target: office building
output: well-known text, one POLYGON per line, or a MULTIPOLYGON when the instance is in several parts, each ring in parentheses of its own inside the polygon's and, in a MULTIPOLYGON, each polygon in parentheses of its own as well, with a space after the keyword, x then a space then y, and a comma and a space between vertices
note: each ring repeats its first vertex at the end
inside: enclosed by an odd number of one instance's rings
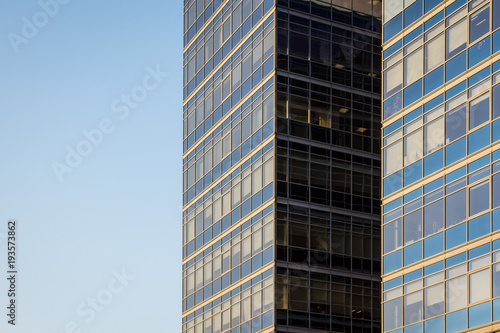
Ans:
POLYGON ((500 85, 500 52, 500 0, 449 0, 385 0, 384 4, 383 73, 383 162, 382 231, 383 245, 383 332, 500 332, 500 210, 500 142, 500 85))
POLYGON ((184 55, 183 222, 183 333, 228 332, 381 332, 380 296, 380 176, 381 2, 350 0, 190 0, 184 0, 184 55))

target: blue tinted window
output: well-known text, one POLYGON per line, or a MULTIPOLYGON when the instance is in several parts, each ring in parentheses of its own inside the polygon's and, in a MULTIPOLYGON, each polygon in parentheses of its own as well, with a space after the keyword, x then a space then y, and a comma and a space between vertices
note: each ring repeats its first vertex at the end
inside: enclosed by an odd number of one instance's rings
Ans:
POLYGON ((384 179, 384 196, 387 196, 392 193, 402 188, 402 172, 401 170, 384 179))
POLYGON ((469 31, 469 43, 472 43, 478 39, 485 34, 489 32, 490 19, 489 10, 489 6, 485 6, 480 9, 471 15, 470 14, 469 31))
POLYGON ((422 25, 420 25, 405 36, 403 40, 405 45, 414 39, 421 34, 422 34, 422 25))
POLYGON ((443 168, 443 158, 444 150, 442 149, 424 158, 424 176, 426 176, 443 168))
POLYGON ((444 81, 444 64, 436 69, 424 76, 424 94, 426 94, 443 85, 444 81))
POLYGON ((486 302, 469 308, 469 326, 470 328, 481 325, 491 322, 491 302, 486 302))
POLYGON ((462 73, 467 69, 466 56, 466 51, 465 51, 460 54, 446 63, 446 81, 448 81, 454 78, 462 73))
POLYGON ((468 240, 470 241, 485 235, 489 233, 490 231, 490 214, 488 213, 473 219, 468 222, 468 240))
POLYGON ((426 333, 441 333, 445 332, 444 319, 444 315, 440 317, 435 318, 425 321, 424 325, 424 329, 426 333))
POLYGON ((474 45, 469 48, 469 58, 468 67, 470 68, 477 64, 483 60, 490 56, 490 37, 488 36, 474 45))
POLYGON ((446 149, 446 165, 448 165, 457 161, 466 156, 466 138, 462 138, 453 143, 448 145, 445 149, 446 149))
POLYGON ((404 90, 404 107, 406 107, 422 97, 422 79, 420 79, 406 88, 404 90))
POLYGON ((469 204, 469 216, 472 216, 476 214, 489 208, 489 180, 474 186, 469 189, 469 197, 470 195, 469 204))
POLYGON ((465 188, 459 191, 447 196, 445 200, 446 206, 445 204, 446 214, 446 227, 452 226, 461 222, 465 220, 466 216, 466 193, 465 188))
POLYGON ((403 117, 404 123, 405 125, 411 121, 415 119, 422 114, 422 107, 419 107, 403 117))
POLYGON ((403 226, 404 234, 404 244, 407 244, 422 238, 422 211, 423 210, 419 209, 409 214, 404 217, 404 228, 403 226))
POLYGON ((446 248, 447 250, 462 244, 466 242, 466 223, 462 223, 462 224, 447 230, 446 233, 446 248))
POLYGON ((402 250, 399 250, 395 252, 384 256, 384 274, 386 274, 398 269, 402 267, 402 250))
POLYGON ((471 154, 480 149, 490 144, 490 126, 488 125, 480 129, 470 134, 469 133, 468 149, 468 153, 471 154))
POLYGON ((414 263, 418 261, 422 260, 422 243, 421 241, 405 247, 404 250, 404 266, 406 266, 414 263))
POLYGON ((397 220, 388 224, 384 226, 384 244, 383 248, 385 253, 390 252, 402 246, 402 223, 401 219, 397 219, 397 220))
POLYGON ((400 13, 384 25, 384 41, 387 41, 393 37, 397 34, 402 31, 402 13, 400 13))
POLYGON ((442 232, 440 233, 435 235, 427 238, 424 240, 424 258, 427 258, 433 255, 440 253, 444 250, 444 233, 442 232))
POLYGON ((442 199, 428 205, 424 207, 424 237, 433 234, 442 230, 444 222, 444 203, 442 199))
POLYGON ((404 169, 404 186, 408 185, 412 183, 421 179, 422 177, 422 160, 420 160, 410 165, 404 169))
POLYGON ((418 0, 414 2, 414 3, 404 10, 404 26, 405 28, 414 22, 422 16, 422 8, 423 0, 418 0))
POLYGON ((402 93, 400 90, 400 92, 384 102, 384 119, 385 119, 400 111, 402 108, 402 93))
MULTIPOLYGON (((429 19, 424 23, 424 29, 426 30, 430 28, 436 24, 438 22, 444 18, 444 11, 442 11, 440 12, 429 19)), ((434 6, 442 1, 436 0, 425 0, 425 10, 426 14, 431 8, 429 8, 429 4, 430 2, 434 2, 433 6, 434 6)))
POLYGON ((466 309, 462 309, 464 310, 457 311, 446 315, 446 333, 452 333, 467 329, 467 314, 466 309))

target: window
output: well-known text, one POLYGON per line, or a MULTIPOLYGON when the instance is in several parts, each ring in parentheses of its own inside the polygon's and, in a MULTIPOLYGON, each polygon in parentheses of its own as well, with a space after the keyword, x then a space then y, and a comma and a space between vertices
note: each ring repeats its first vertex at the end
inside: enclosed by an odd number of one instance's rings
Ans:
POLYGON ((402 326, 402 316, 403 312, 402 305, 402 297, 395 299, 385 303, 384 306, 384 331, 388 331, 402 326))
POLYGON ((402 88, 403 72, 403 63, 400 61, 395 65, 390 68, 384 72, 384 98, 386 98, 398 91, 402 88))
POLYGON ((422 210, 420 209, 416 211, 409 214, 404 217, 404 241, 405 245, 422 238, 422 210))
POLYGON ((442 199, 431 204, 424 207, 424 237, 435 233, 443 229, 443 201, 442 199))
POLYGON ((425 298, 424 311, 424 318, 430 318, 444 313, 444 284, 442 283, 425 289, 424 294, 425 298))
POLYGON ((448 312, 453 311, 466 306, 467 304, 467 279, 465 274, 456 278, 446 281, 446 309, 448 312))
POLYGON ((440 65, 444 62, 444 52, 443 48, 444 42, 444 34, 442 33, 431 41, 425 44, 425 74, 431 71, 440 65))
POLYGON ((489 93, 485 93, 471 101, 469 107, 469 129, 472 129, 480 125, 489 120, 489 93))
POLYGON ((398 141, 385 149, 384 160, 384 175, 388 175, 402 168, 402 150, 403 146, 402 144, 402 140, 398 140, 398 141))
POLYGON ((489 180, 482 183, 472 187, 469 190, 469 216, 472 216, 489 208, 489 180))
POLYGON ((466 193, 465 189, 464 189, 450 195, 446 197, 445 202, 446 200, 446 227, 449 227, 459 223, 465 220, 466 216, 466 193))
POLYGON ((425 155, 430 153, 443 146, 444 138, 444 128, 443 130, 444 122, 444 118, 440 116, 440 118, 426 125, 425 124, 424 152, 425 155))
POLYGON ((490 275, 490 269, 486 269, 469 275, 469 303, 474 303, 485 299, 490 297, 490 288, 491 284, 490 275))
POLYGON ((404 139, 405 148, 404 153, 404 165, 406 166, 418 160, 422 157, 423 148, 422 139, 422 129, 420 129, 407 136, 404 139))
POLYGON ((404 64, 404 74, 405 72, 404 82, 405 86, 413 82, 418 79, 422 76, 423 54, 422 48, 420 48, 409 56, 405 57, 404 64))
POLYGON ((485 6, 474 13, 474 14, 470 15, 469 34, 469 43, 472 43, 485 34, 489 32, 490 18, 489 10, 489 6, 485 6))
POLYGON ((449 59, 460 52, 465 49, 467 41, 467 22, 464 18, 462 21, 447 29, 446 34, 446 59, 449 59))
POLYGON ((390 223, 384 226, 384 253, 387 253, 399 248, 402 246, 402 223, 401 219, 397 219, 397 220, 390 223))
POLYGON ((404 297, 404 324, 407 325, 422 320, 422 290, 408 295, 404 297))
POLYGON ((401 0, 386 0, 384 4, 384 22, 387 22, 395 16, 400 12, 403 10, 402 5, 403 5, 401 0))
POLYGON ((449 143, 460 137, 466 133, 466 104, 462 104, 453 110, 448 112, 446 115, 446 122, 445 126, 446 128, 445 133, 446 143, 449 143))

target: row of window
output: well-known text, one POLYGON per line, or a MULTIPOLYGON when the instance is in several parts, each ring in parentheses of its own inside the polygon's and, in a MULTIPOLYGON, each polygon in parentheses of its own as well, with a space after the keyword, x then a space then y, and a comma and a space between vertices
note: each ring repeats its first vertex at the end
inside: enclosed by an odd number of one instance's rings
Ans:
POLYGON ((264 140, 266 140, 274 131, 273 111, 274 99, 271 88, 262 96, 267 98, 262 102, 260 98, 256 100, 253 104, 246 103, 244 109, 240 108, 233 113, 224 123, 213 131, 212 135, 201 143, 198 150, 194 156, 188 156, 187 161, 183 167, 184 175, 184 182, 183 187, 184 193, 195 184, 200 187, 193 192, 199 193, 209 186, 228 170, 227 166, 231 167, 243 158, 264 140), (218 173, 215 169, 219 166, 222 161, 222 168, 218 173), (197 183, 201 180, 201 185, 197 183), (271 95, 267 96, 269 92, 271 95))
MULTIPOLYGON (((186 150, 188 149, 208 131, 237 104, 273 70, 272 44, 268 45, 270 48, 264 54, 266 61, 262 62, 262 42, 259 42, 254 50, 257 53, 253 53, 250 46, 243 55, 246 56, 242 62, 238 60, 234 65, 232 70, 229 66, 220 76, 220 71, 214 75, 217 79, 209 85, 204 97, 198 99, 196 105, 188 103, 184 113, 184 145, 186 150), (252 65, 252 56, 254 61, 252 65)), ((265 38, 273 39, 272 33, 265 38)), ((274 82, 268 81, 266 88, 274 82)))
POLYGON ((425 0, 423 3, 422 0, 386 0, 384 3, 384 13, 383 20, 384 24, 391 20, 394 17, 399 14, 404 10, 405 18, 405 22, 409 22, 416 15, 422 16, 423 6, 424 8, 424 14, 430 11, 436 6, 442 2, 439 0, 425 0))
POLYGON ((315 1, 293 0, 279 0, 277 3, 279 7, 287 8, 320 17, 329 21, 333 21, 377 32, 381 33, 381 24, 380 20, 382 3, 378 1, 364 1, 352 0, 323 0, 315 1))
MULTIPOLYGON (((274 14, 265 20, 252 35, 244 36, 245 41, 239 49, 234 47, 240 43, 242 39, 239 30, 222 45, 217 36, 222 37, 222 32, 216 31, 218 34, 205 41, 200 41, 198 52, 191 52, 189 60, 185 58, 184 65, 184 98, 186 98, 208 77, 212 80, 216 79, 219 73, 212 74, 214 68, 218 67, 223 60, 227 58, 222 65, 222 70, 226 70, 230 65, 232 61, 235 67, 248 53, 251 53, 251 45, 253 41, 253 47, 262 46, 257 44, 262 40, 262 30, 266 36, 274 27, 274 14), (235 52, 232 57, 226 58, 233 50, 235 52)), ((258 50, 255 50, 254 65, 254 71, 258 66, 257 62, 262 60, 258 50)), ((268 47, 272 47, 274 43, 268 40, 266 43, 268 47)), ((249 65, 251 60, 246 59, 249 65)), ((258 19, 260 22, 261 18, 259 15, 258 19)), ((245 34, 249 33, 246 30, 245 34)))
POLYGON ((208 304, 186 316, 182 319, 184 333, 212 332, 219 333, 226 331, 231 328, 238 331, 255 333, 265 328, 273 325, 273 297, 274 293, 273 282, 273 268, 271 268, 247 282, 229 291, 222 296, 217 298, 208 304))
POLYGON ((200 205, 198 209, 190 212, 187 216, 183 218, 183 234, 186 241, 184 247, 183 255, 185 257, 190 255, 233 225, 273 197, 274 193, 273 179, 274 171, 273 158, 271 149, 264 157, 264 162, 260 158, 255 161, 252 168, 248 162, 248 165, 243 165, 243 170, 241 174, 235 174, 234 180, 222 186, 222 189, 215 187, 212 195, 207 196, 204 205, 200 205), (252 169, 256 174, 252 176, 252 169), (243 186, 243 191, 252 191, 250 192, 241 192, 243 186), (265 165, 264 170, 260 165, 265 165), (265 171, 266 175, 262 175, 265 171))
POLYGON ((273 233, 274 225, 271 213, 260 220, 250 224, 250 220, 242 226, 243 231, 235 235, 229 240, 223 239, 222 246, 214 250, 201 261, 185 270, 183 274, 183 300, 187 310, 209 298, 213 295, 251 274, 272 261, 274 256, 273 253, 273 233))
MULTIPOLYGON (((490 209, 494 209, 500 206, 500 174, 496 173, 490 178, 490 166, 478 168, 478 160, 475 164, 478 169, 469 169, 470 174, 466 177, 460 176, 465 173, 465 166, 450 175, 461 177, 443 187, 443 178, 439 179, 428 185, 437 189, 404 205, 404 210, 399 208, 384 215, 384 237, 383 242, 384 258, 384 272, 389 272, 411 264, 485 235, 493 231, 500 230, 500 222, 498 218, 499 210, 477 216, 490 209), (404 213, 404 218, 400 216, 404 213)), ((493 166, 493 173, 500 169, 500 164, 496 162, 493 166)), ((485 156, 482 160, 486 159, 489 165, 489 156, 485 156)), ((416 193, 421 192, 420 188, 416 193)))
MULTIPOLYGON (((486 78, 464 92, 426 113, 422 117, 422 108, 420 107, 408 115, 408 119, 416 119, 406 122, 405 126, 384 138, 384 178, 384 196, 397 190, 439 170, 459 160, 500 139, 495 129, 500 125, 498 121, 482 126, 492 119, 499 118, 500 85, 496 85, 491 88, 491 82, 496 83, 500 77, 497 73, 493 78, 486 78)), ((465 82, 456 87, 465 88, 465 82)), ((489 73, 488 67, 485 73, 489 73)))
MULTIPOLYGON (((500 159, 500 150, 497 150, 490 154, 485 155, 478 159, 473 161, 462 167, 447 174, 444 179, 442 177, 411 192, 399 198, 393 200, 387 203, 383 207, 383 224, 387 223, 399 217, 404 213, 407 213, 419 207, 413 204, 418 201, 420 206, 423 198, 425 205, 436 199, 436 195, 430 195, 431 192, 438 193, 442 192, 433 192, 446 184, 447 193, 453 192, 459 188, 451 184, 462 184, 465 180, 464 176, 469 175, 468 179, 469 185, 481 179, 490 175, 489 165, 492 164, 493 169, 492 173, 496 173, 500 168, 497 161, 500 159), (485 167, 487 168, 485 173, 485 167)), ((464 186, 465 184, 459 186, 464 186)))
POLYGON ((440 328, 439 332, 454 332, 491 322, 500 319, 500 266, 500 262, 499 240, 492 243, 488 243, 470 250, 446 259, 446 270, 442 261, 404 275, 403 279, 397 278, 384 283, 384 331, 390 331, 406 325, 416 325, 406 327, 404 331, 417 332, 422 332, 422 319, 424 331, 434 332, 440 328), (493 302, 488 300, 494 298, 493 302), (446 330, 444 326, 446 321, 446 330))
MULTIPOLYGON (((492 54, 500 50, 500 32, 496 32, 491 36, 483 36, 490 31, 490 19, 489 6, 482 7, 467 18, 467 8, 465 6, 443 21, 443 12, 436 15, 441 22, 431 21, 434 26, 431 30, 425 29, 425 34, 418 37, 422 32, 422 25, 417 28, 404 38, 406 43, 406 38, 414 40, 403 48, 397 51, 403 45, 400 41, 389 48, 391 56, 384 61, 384 100, 384 118, 388 118, 414 102, 477 64, 492 54), (444 32, 445 22, 448 28, 444 32)), ((493 30, 500 26, 500 21, 493 26, 493 30)))

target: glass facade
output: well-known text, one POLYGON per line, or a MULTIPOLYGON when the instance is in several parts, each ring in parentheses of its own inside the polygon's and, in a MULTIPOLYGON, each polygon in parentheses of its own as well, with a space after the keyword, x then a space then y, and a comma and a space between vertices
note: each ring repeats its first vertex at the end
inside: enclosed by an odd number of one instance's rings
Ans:
MULTIPOLYGON (((380 205, 381 29, 382 6, 380 1, 334 0, 184 0, 183 153, 183 282, 182 289, 183 333, 229 332, 233 333, 326 331, 339 332, 381 332, 380 242, 380 205)), ((478 112, 478 123, 484 117, 478 112)))
POLYGON ((500 81, 500 0, 461 0, 449 1, 427 0, 386 0, 384 4, 382 115, 382 231, 383 332, 447 332, 470 331, 492 332, 500 329, 500 296, 499 292, 500 228, 499 176, 500 164, 500 107, 499 103, 500 81))

